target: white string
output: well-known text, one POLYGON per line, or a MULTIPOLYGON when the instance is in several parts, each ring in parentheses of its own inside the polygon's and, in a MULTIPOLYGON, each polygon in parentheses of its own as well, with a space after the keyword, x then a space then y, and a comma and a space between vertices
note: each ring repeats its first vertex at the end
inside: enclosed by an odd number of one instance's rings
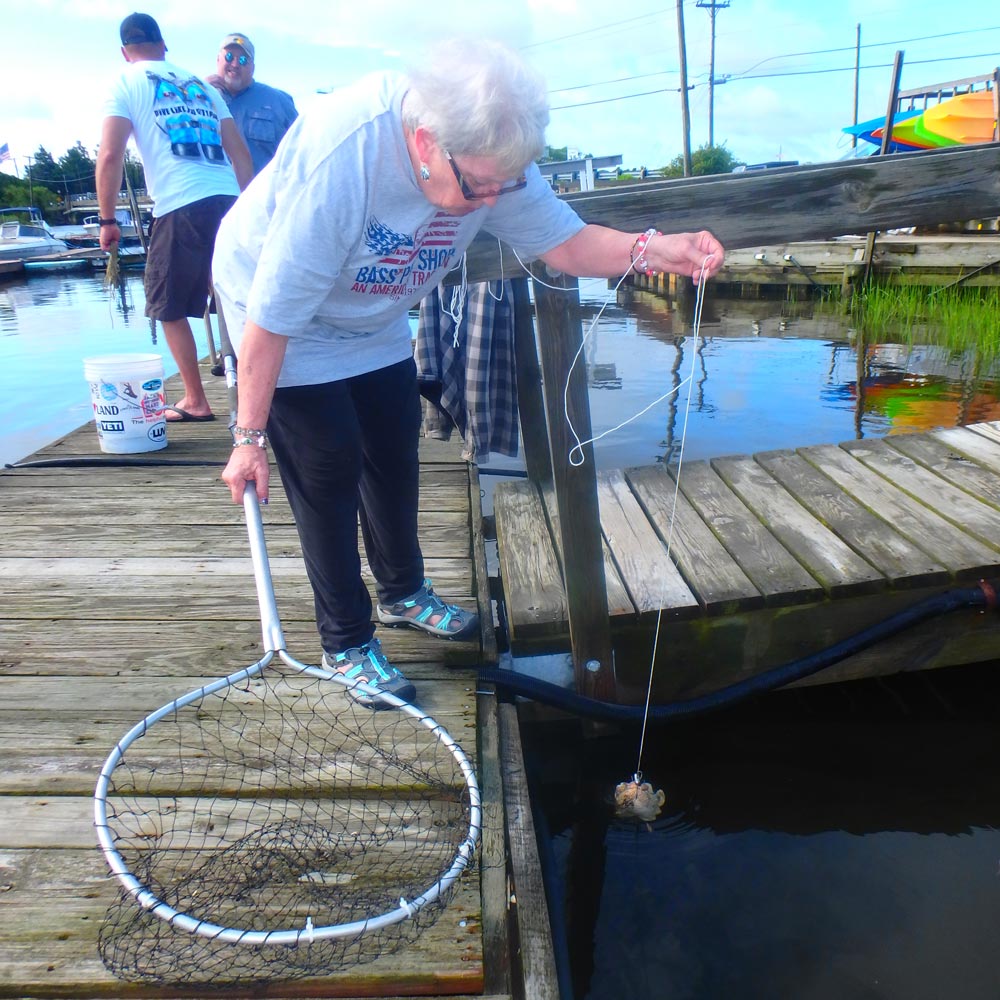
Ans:
MULTIPOLYGON (((461 279, 458 285, 453 286, 450 301, 446 302, 444 294, 441 295, 442 310, 453 320, 453 345, 456 349, 460 347, 459 336, 459 328, 463 318, 468 286, 467 275, 467 257, 464 252, 460 261, 461 273, 461 279)), ((460 265, 456 265, 449 270, 454 270, 460 265)))
POLYGON ((503 264, 503 255, 502 244, 499 238, 497 238, 499 263, 500 265, 500 277, 499 281, 500 295, 494 295, 491 286, 491 282, 486 283, 487 292, 491 298, 498 302, 503 300, 505 290, 504 285, 505 278, 503 264))
MULTIPOLYGON (((591 322, 582 339, 568 371, 564 388, 564 413, 567 424, 575 442, 568 455, 568 462, 577 467, 586 460, 582 450, 585 445, 594 443, 626 426, 643 415, 660 402, 678 392, 687 383, 688 392, 683 419, 677 469, 674 485, 674 493, 666 543, 666 555, 670 557, 688 422, 695 379, 695 370, 706 287, 705 272, 714 255, 709 253, 703 260, 699 271, 692 329, 693 348, 692 352, 691 373, 677 385, 619 424, 585 441, 581 441, 573 425, 568 408, 569 383, 574 368, 585 347, 587 341, 608 304, 632 270, 631 265, 622 275, 591 322)), ((641 765, 648 724, 656 658, 664 603, 661 599, 656 622, 637 763, 632 779, 637 784, 641 783, 642 773, 641 765)), ((557 291, 565 292, 574 290, 548 284, 533 274, 514 249, 516 259, 523 269, 539 284, 557 291)))
MULTIPOLYGON (((677 469, 675 474, 673 499, 666 542, 666 555, 670 557, 679 492, 679 488, 691 403, 695 381, 695 366, 697 359, 706 284, 704 278, 706 268, 713 255, 707 255, 702 264, 699 274, 692 326, 691 374, 685 380, 689 387, 682 424, 677 469)), ((638 783, 642 775, 641 767, 648 724, 655 667, 663 610, 664 598, 660 598, 654 634, 654 640, 650 663, 645 704, 634 780, 638 783)))
MULTIPOLYGON (((569 413, 569 390, 572 373, 585 347, 587 341, 611 298, 610 294, 590 324, 569 367, 564 388, 564 415, 566 423, 575 443, 567 455, 568 462, 575 467, 581 466, 585 460, 583 449, 585 445, 592 444, 621 429, 640 417, 662 401, 680 390, 687 380, 681 382, 664 394, 655 399, 642 409, 615 426, 581 442, 569 413)), ((611 292, 615 294, 633 269, 630 264, 611 292)), ((655 236, 651 236, 647 244, 651 243, 655 236)), ((709 258, 702 265, 703 272, 709 258)))
MULTIPOLYGON (((533 273, 525 262, 521 259, 516 250, 512 246, 511 251, 522 268, 532 279, 536 283, 553 290, 564 293, 574 292, 575 288, 549 284, 542 280, 533 273)), ((626 272, 615 288, 615 291, 620 285, 629 272, 626 272)), ((605 280, 607 279, 592 279, 596 282, 605 280)))

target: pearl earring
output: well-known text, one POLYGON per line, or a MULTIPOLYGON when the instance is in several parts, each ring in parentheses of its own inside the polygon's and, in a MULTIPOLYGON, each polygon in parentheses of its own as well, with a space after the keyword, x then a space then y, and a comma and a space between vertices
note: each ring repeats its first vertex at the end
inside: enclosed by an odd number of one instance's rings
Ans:
POLYGON ((426 163, 421 163, 420 168, 420 175, 421 179, 425 182, 429 180, 431 176, 429 168, 426 163))

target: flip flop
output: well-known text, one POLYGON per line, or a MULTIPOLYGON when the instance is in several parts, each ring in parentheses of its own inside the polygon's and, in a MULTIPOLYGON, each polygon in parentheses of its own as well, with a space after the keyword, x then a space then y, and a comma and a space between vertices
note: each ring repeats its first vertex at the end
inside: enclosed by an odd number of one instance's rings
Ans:
POLYGON ((167 422, 207 422, 216 420, 215 414, 201 415, 195 415, 178 407, 170 405, 163 406, 164 412, 171 411, 179 415, 176 419, 165 418, 167 422))

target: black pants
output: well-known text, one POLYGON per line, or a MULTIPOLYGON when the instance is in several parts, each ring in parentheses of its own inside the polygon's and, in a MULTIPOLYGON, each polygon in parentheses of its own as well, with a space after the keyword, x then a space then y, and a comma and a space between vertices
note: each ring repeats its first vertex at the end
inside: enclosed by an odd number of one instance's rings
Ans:
POLYGON ((420 406, 413 359, 335 383, 276 389, 268 423, 268 431, 279 472, 294 515, 315 602, 317 624, 324 650, 332 654, 369 641, 374 633, 371 598, 362 578, 358 541, 358 515, 368 562, 376 580, 379 603, 391 604, 414 593, 422 585, 424 570, 417 534, 420 406))

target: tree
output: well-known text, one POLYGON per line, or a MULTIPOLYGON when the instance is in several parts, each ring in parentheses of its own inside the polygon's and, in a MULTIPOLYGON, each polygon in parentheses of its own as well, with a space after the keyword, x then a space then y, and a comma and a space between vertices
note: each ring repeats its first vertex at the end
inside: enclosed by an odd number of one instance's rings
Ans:
POLYGON ((0 205, 13 206, 26 206, 32 204, 41 209, 44 217, 51 223, 58 220, 59 197, 47 188, 34 183, 29 185, 28 180, 20 180, 7 174, 0 174, 0 205))
MULTIPOLYGON (((742 163, 724 146, 712 146, 705 144, 692 154, 691 159, 693 176, 698 176, 731 173, 734 167, 742 163)), ((663 170, 663 177, 668 178, 684 177, 683 156, 678 155, 663 170)))
POLYGON ((143 167, 141 161, 133 157, 132 152, 130 148, 126 148, 124 160, 124 172, 134 191, 145 190, 145 180, 143 167))
POLYGON ((95 190, 95 184, 96 164, 80 141, 77 141, 76 145, 60 158, 59 165, 63 175, 63 185, 69 195, 92 194, 95 190))
POLYGON ((58 189, 62 184, 62 172, 51 154, 44 147, 40 146, 30 160, 31 177, 34 183, 46 185, 53 189, 58 189))

